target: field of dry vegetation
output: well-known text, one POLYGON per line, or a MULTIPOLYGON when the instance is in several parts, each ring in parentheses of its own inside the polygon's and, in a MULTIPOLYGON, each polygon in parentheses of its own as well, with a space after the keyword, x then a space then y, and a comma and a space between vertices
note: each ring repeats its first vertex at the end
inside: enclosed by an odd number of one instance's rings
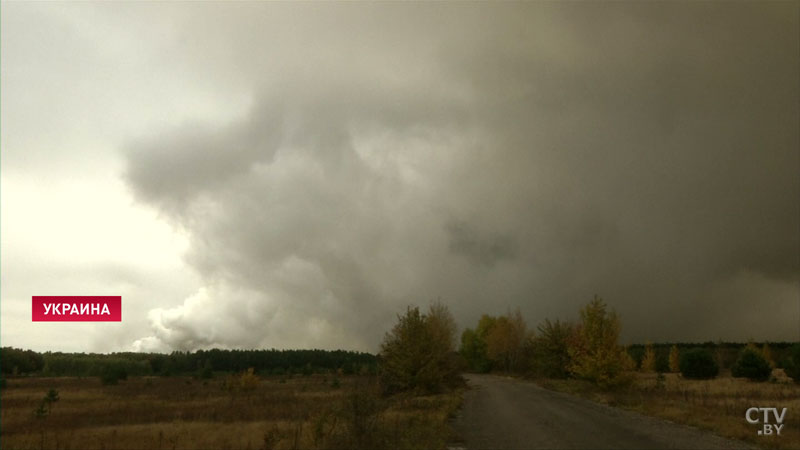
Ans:
POLYGON ((3 449, 218 449, 415 448, 426 449, 443 448, 452 435, 447 420, 460 405, 460 391, 428 396, 399 395, 384 397, 379 394, 374 376, 352 376, 311 375, 291 378, 274 377, 260 378, 253 376, 249 383, 241 383, 243 376, 202 380, 185 377, 141 377, 131 378, 116 385, 105 386, 96 378, 11 378, 0 399, 2 410, 0 437, 3 449), (59 400, 51 404, 50 413, 37 416, 35 412, 50 389, 58 390, 59 400))
POLYGON ((719 435, 744 440, 762 448, 791 449, 800 449, 800 384, 793 383, 779 368, 773 374, 774 382, 754 382, 724 374, 715 379, 703 380, 688 380, 675 373, 665 373, 660 381, 656 373, 635 373, 633 382, 628 387, 613 389, 602 389, 589 382, 572 379, 559 380, 547 379, 537 380, 538 384, 551 389, 574 394, 602 403, 633 410, 649 415, 711 431, 719 435), (785 424, 780 436, 757 436, 758 425, 749 424, 745 419, 745 411, 751 407, 768 407, 787 408, 785 424))

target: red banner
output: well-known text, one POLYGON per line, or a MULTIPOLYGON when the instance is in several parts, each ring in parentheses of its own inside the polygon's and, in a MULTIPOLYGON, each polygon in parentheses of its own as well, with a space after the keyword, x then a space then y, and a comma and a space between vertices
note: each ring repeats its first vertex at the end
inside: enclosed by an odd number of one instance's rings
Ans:
POLYGON ((121 296, 32 296, 32 321, 37 322, 82 322, 101 321, 120 322, 122 317, 121 304, 121 296))

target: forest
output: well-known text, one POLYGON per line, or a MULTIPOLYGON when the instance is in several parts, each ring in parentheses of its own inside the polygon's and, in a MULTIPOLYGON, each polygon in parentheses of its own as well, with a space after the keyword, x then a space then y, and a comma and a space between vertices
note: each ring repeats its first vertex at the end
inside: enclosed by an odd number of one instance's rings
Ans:
POLYGON ((340 350, 235 350, 215 349, 190 352, 175 351, 169 354, 124 352, 107 354, 87 353, 37 352, 4 346, 0 351, 0 369, 4 376, 17 375, 38 375, 51 377, 66 376, 78 377, 99 376, 112 372, 127 376, 145 376, 196 375, 208 378, 214 372, 234 373, 253 368, 258 375, 279 375, 339 372, 346 374, 375 374, 378 357, 368 353, 340 350))

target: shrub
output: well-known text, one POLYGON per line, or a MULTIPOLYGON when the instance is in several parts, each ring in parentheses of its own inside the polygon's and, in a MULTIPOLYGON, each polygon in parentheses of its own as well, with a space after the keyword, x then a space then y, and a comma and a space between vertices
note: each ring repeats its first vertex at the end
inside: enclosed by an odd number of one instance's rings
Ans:
POLYGON ((119 380, 126 380, 128 375, 124 367, 117 365, 108 366, 103 369, 100 376, 101 382, 104 385, 117 385, 119 380))
POLYGON ((793 379, 795 383, 800 383, 800 344, 794 344, 789 351, 789 355, 786 360, 784 364, 784 368, 787 375, 793 379))
POLYGON ((44 397, 46 401, 50 403, 57 402, 60 398, 58 391, 54 389, 50 389, 47 393, 45 397, 44 397))
POLYGON ((47 402, 43 399, 40 403, 38 407, 34 410, 34 413, 35 417, 41 419, 45 417, 49 414, 48 410, 48 406, 47 402))
POLYGON ((57 390, 51 388, 46 394, 41 401, 39 405, 34 411, 34 416, 40 419, 50 415, 53 403, 57 402, 60 398, 57 390))
POLYGON ((719 367, 710 351, 700 348, 696 348, 687 351, 682 354, 680 358, 680 370, 683 377, 691 379, 711 379, 716 377, 719 372, 719 367))
POLYGON ((104 373, 104 374, 100 376, 100 378, 102 385, 114 385, 118 384, 118 379, 112 374, 108 373, 104 373))
MULTIPOLYGON (((233 392, 245 391, 246 392, 253 391, 259 386, 260 378, 255 373, 254 368, 250 368, 241 373, 229 375, 222 381, 221 386, 222 390, 233 392)), ((281 378, 282 379, 278 382, 285 383, 285 379, 281 378)))
POLYGON ((49 416, 53 403, 59 401, 60 397, 58 391, 54 389, 50 389, 47 393, 43 399, 43 403, 47 403, 47 412, 49 416))
POLYGON ((733 377, 742 378, 747 378, 753 381, 766 381, 771 375, 772 369, 767 359, 763 356, 761 352, 754 348, 745 347, 741 352, 737 360, 731 370, 733 377))
POLYGON ((259 383, 259 378, 254 372, 254 368, 250 368, 241 374, 238 378, 238 388, 244 391, 251 391, 256 389, 259 383))

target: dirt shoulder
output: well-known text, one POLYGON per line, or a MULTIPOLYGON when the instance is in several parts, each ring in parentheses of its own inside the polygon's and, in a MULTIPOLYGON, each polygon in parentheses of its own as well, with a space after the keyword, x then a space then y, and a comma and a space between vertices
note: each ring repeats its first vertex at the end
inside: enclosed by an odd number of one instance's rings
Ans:
POLYGON ((510 378, 488 375, 467 375, 471 389, 465 395, 463 407, 454 420, 454 427, 462 441, 460 445, 470 449, 556 449, 560 448, 623 449, 740 449, 753 448, 747 443, 720 437, 709 432, 598 403, 564 393, 545 389, 532 383, 510 378))

